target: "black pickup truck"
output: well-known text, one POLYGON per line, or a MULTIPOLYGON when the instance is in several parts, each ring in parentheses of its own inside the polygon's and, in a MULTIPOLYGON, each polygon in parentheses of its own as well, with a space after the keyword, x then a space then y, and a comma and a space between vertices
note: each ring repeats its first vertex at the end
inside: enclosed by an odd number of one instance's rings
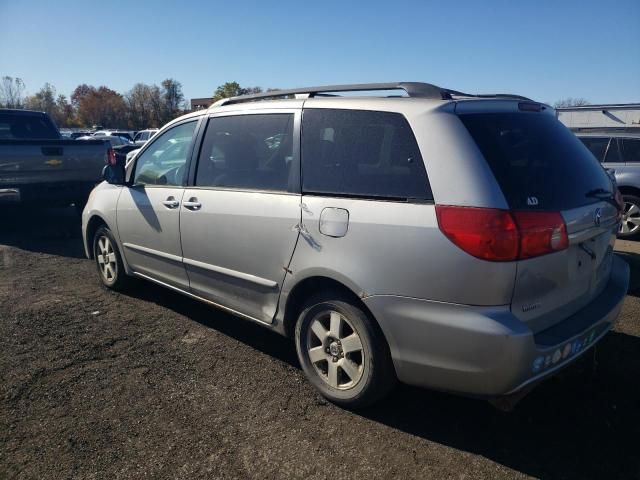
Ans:
POLYGON ((31 204, 43 206, 63 206, 73 204, 80 208, 84 205, 92 188, 101 181, 101 172, 106 162, 114 155, 109 143, 102 140, 88 141, 63 140, 56 125, 46 113, 33 111, 0 109, 0 205, 13 204, 31 204))

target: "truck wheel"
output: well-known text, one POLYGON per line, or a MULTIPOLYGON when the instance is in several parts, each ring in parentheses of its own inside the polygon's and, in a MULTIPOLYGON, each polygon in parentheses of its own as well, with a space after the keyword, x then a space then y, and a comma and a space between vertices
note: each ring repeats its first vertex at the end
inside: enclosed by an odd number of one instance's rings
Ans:
POLYGON ((632 195, 623 195, 624 203, 623 217, 618 234, 618 237, 624 239, 629 239, 637 236, 640 232, 640 198, 632 195))
POLYGON ((94 257, 100 278, 104 286, 110 289, 117 290, 122 290, 126 288, 129 279, 126 275, 120 253, 116 242, 109 228, 105 226, 101 226, 97 230, 94 237, 93 246, 94 257))
POLYGON ((312 298, 306 305, 298 319, 295 331, 295 341, 299 360, 306 376, 322 395, 332 402, 347 408, 360 408, 370 405, 385 396, 397 382, 387 343, 378 327, 365 311, 348 299, 335 295, 312 298))

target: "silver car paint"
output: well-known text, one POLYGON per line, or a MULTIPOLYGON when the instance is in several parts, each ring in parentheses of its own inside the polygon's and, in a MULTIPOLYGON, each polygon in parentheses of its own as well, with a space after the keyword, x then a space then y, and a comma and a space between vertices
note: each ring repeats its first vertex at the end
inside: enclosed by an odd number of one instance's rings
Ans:
POLYGON ((182 187, 135 186, 128 188, 124 188, 118 202, 117 211, 117 219, 119 239, 123 247, 122 252, 127 261, 128 266, 134 271, 151 277, 173 286, 189 290, 189 281, 182 260, 182 254, 180 234, 180 205, 184 192, 182 187), (162 203, 169 201, 177 202, 176 207, 167 207, 162 203))
MULTIPOLYGON (((190 223, 182 234, 183 251, 172 250, 175 241, 143 240, 187 262, 188 278, 193 278, 191 286, 178 288, 186 294, 215 303, 267 325, 277 303, 272 329, 285 334, 283 323, 288 297, 298 283, 312 277, 326 277, 341 283, 361 298, 379 324, 389 344, 398 378, 408 383, 473 394, 503 394, 544 377, 531 371, 531 361, 555 347, 536 345, 534 335, 544 327, 591 316, 603 335, 616 318, 628 285, 628 265, 614 257, 599 263, 612 274, 591 267, 592 276, 601 277, 600 282, 590 282, 590 302, 572 304, 570 317, 555 314, 564 302, 548 290, 550 280, 567 293, 572 277, 571 267, 561 266, 557 276, 547 269, 559 254, 582 257, 571 247, 568 251, 519 262, 500 263, 477 260, 453 245, 438 229, 434 206, 427 203, 404 203, 317 196, 275 195, 280 206, 274 210, 261 209, 264 193, 188 188, 185 199, 197 196, 204 208, 196 213, 180 208, 180 217, 190 223), (544 308, 524 316, 517 309, 543 295, 551 294, 544 308), (276 212, 266 235, 258 235, 255 223, 276 212), (199 212, 213 218, 213 222, 194 221, 199 212), (323 228, 321 218, 327 210, 332 225, 323 228), (273 259, 264 259, 263 246, 276 253, 273 259), (235 250, 242 235, 254 235, 241 244, 241 249, 235 250), (603 315, 594 306, 596 301, 607 306, 603 315), (213 231, 215 222, 221 222, 223 233, 213 231), (227 278, 229 286, 217 281, 227 278)), ((209 114, 234 113, 283 108, 346 108, 400 112, 408 119, 421 150, 436 202, 444 204, 507 208, 506 200, 482 156, 455 111, 507 111, 517 109, 517 102, 501 100, 441 101, 400 98, 363 98, 353 97, 257 102, 210 109, 209 114)), ((113 188, 98 186, 83 215, 83 230, 93 214, 100 214, 110 225, 114 225, 113 188)), ((582 235, 596 239, 596 258, 603 258, 610 246, 610 235, 580 227, 580 212, 562 212, 575 239, 582 235)), ((175 278, 162 277, 140 258, 136 267, 126 266, 129 272, 146 267, 146 277, 167 284, 177 285, 175 278)), ((130 234, 118 220, 119 240, 130 234)), ((568 358, 544 373, 549 374, 572 360, 568 358)), ((578 338, 583 330, 567 340, 578 338)))
POLYGON ((311 276, 324 276, 337 279, 346 284, 361 297, 376 295, 395 295, 474 305, 504 305, 510 302, 513 283, 516 273, 515 263, 480 262, 453 245, 439 230, 433 205, 303 195, 302 215, 303 233, 294 254, 290 269, 293 273, 286 280, 285 288, 311 276), (348 211, 348 230, 345 236, 334 238, 320 232, 320 213, 327 208, 340 208, 348 211), (464 275, 451 275, 451 271, 464 273, 464 275), (492 278, 491 284, 485 281, 488 275, 492 278))
POLYGON ((597 331, 589 345, 594 344, 608 332, 618 317, 629 284, 629 266, 622 260, 614 255, 612 273, 605 290, 592 301, 594 305, 584 308, 565 322, 577 323, 586 318, 590 327, 575 332, 558 345, 538 345, 532 331, 512 314, 508 306, 476 307, 395 296, 376 296, 365 298, 364 302, 377 319, 385 319, 380 324, 389 343, 398 378, 405 383, 461 393, 486 396, 509 394, 527 386, 562 368, 587 351, 584 347, 567 357, 561 356, 543 372, 535 373, 531 367, 536 359, 551 357, 560 351, 559 346, 574 345, 586 332, 597 331))
POLYGON ((181 216, 182 250, 192 292, 199 296, 230 307, 235 310, 270 324, 276 312, 281 286, 297 240, 298 232, 295 227, 300 221, 300 195, 293 194, 201 189, 186 189, 185 199, 196 200, 202 205, 200 209, 193 211, 182 207, 181 216))

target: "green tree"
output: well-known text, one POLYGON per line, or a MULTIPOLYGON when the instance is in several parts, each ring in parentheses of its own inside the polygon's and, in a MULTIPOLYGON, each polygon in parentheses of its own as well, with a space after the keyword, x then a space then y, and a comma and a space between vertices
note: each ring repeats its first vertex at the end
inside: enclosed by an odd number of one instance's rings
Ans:
POLYGON ((235 82, 227 82, 216 89, 213 95, 212 101, 215 102, 221 99, 250 94, 261 93, 263 88, 259 87, 250 87, 242 88, 238 83, 234 81, 235 82))
POLYGON ((45 85, 37 92, 33 95, 26 98, 25 105, 27 109, 41 111, 45 112, 55 119, 57 117, 56 90, 50 83, 45 83, 45 85))
POLYGON ((161 84, 162 88, 161 92, 162 102, 163 103, 162 122, 164 124, 178 116, 181 112, 184 102, 184 96, 181 83, 173 79, 165 79, 161 84))
POLYGON ((226 98, 242 95, 242 88, 238 83, 234 81, 235 82, 227 82, 220 86, 218 86, 213 95, 212 101, 215 102, 221 99, 226 98))

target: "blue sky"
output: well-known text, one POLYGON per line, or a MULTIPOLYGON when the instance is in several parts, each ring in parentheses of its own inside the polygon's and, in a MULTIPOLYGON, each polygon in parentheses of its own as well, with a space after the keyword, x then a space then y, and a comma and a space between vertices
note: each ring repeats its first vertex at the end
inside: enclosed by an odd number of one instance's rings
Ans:
POLYGON ((66 96, 79 84, 106 85, 123 93, 137 82, 158 83, 169 76, 181 81, 186 98, 212 95, 215 87, 226 81, 238 81, 242 86, 293 87, 318 84, 393 81, 424 81, 464 91, 517 93, 550 103, 565 97, 584 97, 593 103, 640 102, 640 0, 470 1, 330 1, 216 1, 182 0, 130 1, 0 0, 0 75, 21 76, 31 94, 48 81, 66 96))

